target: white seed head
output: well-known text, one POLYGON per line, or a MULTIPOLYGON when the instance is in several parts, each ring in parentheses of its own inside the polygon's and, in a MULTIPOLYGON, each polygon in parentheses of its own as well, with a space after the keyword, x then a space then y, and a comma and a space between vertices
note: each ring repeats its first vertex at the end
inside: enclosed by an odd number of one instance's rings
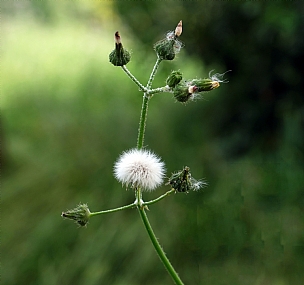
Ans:
POLYGON ((163 162, 153 153, 149 151, 145 150, 132 149, 125 152, 121 155, 117 161, 114 166, 114 174, 117 180, 128 186, 129 185, 134 188, 139 187, 143 190, 152 191, 158 186, 162 184, 165 170, 165 166, 163 162))

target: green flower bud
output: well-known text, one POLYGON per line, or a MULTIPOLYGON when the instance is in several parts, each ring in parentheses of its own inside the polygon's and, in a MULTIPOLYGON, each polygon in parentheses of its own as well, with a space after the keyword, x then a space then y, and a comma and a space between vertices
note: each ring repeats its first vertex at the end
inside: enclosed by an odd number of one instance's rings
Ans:
POLYGON ((189 94, 188 90, 188 86, 187 86, 184 84, 180 84, 176 85, 173 91, 174 98, 179 102, 185 103, 186 102, 189 100, 191 94, 189 94))
POLYGON ((176 192, 184 192, 188 193, 191 190, 198 190, 204 186, 207 185, 205 182, 198 181, 191 177, 190 168, 186 166, 183 170, 179 171, 176 173, 172 174, 167 184, 170 184, 172 188, 176 190, 176 192))
POLYGON ((165 60, 172 60, 175 58, 174 45, 174 40, 164 40, 157 42, 154 46, 154 48, 159 58, 165 60))
POLYGON ((179 71, 172 71, 168 78, 167 77, 166 83, 168 86, 172 88, 176 86, 182 79, 182 73, 179 71))
POLYGON ((176 39, 181 35, 182 31, 182 21, 180 21, 177 26, 174 32, 172 31, 167 33, 166 38, 158 42, 154 45, 154 48, 159 58, 163 60, 172 60, 176 57, 175 56, 180 50, 182 46, 182 43, 176 39))
POLYGON ((197 92, 197 87, 193 85, 190 85, 189 87, 189 83, 185 81, 178 84, 174 87, 173 92, 174 97, 178 102, 185 103, 190 100, 193 100, 195 96, 196 90, 197 92))
POLYGON ((205 79, 193 79, 191 82, 191 84, 195 85, 198 89, 197 88, 197 92, 210 91, 214 89, 219 87, 220 85, 218 81, 213 80, 209 78, 205 79))
POLYGON ((124 49, 122 45, 120 36, 118 30, 115 34, 115 49, 110 53, 109 57, 109 61, 115 66, 121 66, 125 65, 130 61, 131 57, 130 53, 126 50, 124 49))
POLYGON ((71 219, 75 221, 81 226, 86 226, 89 220, 91 214, 87 205, 85 204, 79 204, 77 207, 71 210, 65 211, 67 212, 62 212, 61 216, 64 218, 66 218, 71 219))

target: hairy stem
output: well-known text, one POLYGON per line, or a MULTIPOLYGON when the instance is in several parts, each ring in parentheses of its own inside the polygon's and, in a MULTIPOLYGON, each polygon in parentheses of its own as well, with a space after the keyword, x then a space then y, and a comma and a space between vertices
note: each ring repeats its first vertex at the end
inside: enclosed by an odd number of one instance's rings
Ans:
POLYGON ((173 91, 172 90, 170 87, 166 86, 162 87, 161 87, 153 89, 148 90, 148 92, 147 92, 150 96, 157 93, 161 93, 173 91))
POLYGON ((162 60, 163 59, 161 59, 158 57, 156 62, 154 66, 150 76, 146 87, 149 89, 151 88, 152 84, 153 81, 156 74, 158 68, 162 60))
POLYGON ((149 221, 144 209, 144 207, 139 207, 138 205, 138 210, 145 227, 150 238, 159 257, 170 275, 174 281, 176 285, 183 285, 183 283, 167 257, 164 252, 155 235, 149 221))
POLYGON ((148 103, 150 98, 144 92, 142 107, 141 111, 139 127, 138 134, 137 145, 137 149, 142 149, 144 141, 144 137, 146 124, 148 107, 148 103))
MULTIPOLYGON (((145 212, 145 206, 156 202, 162 199, 174 191, 174 188, 158 198, 147 203, 142 203, 141 194, 141 189, 137 189, 135 193, 136 197, 136 205, 144 225, 150 238, 153 245, 158 255, 168 272, 171 276, 174 281, 177 285, 183 285, 183 283, 179 277, 177 273, 166 256, 157 239, 150 224, 147 216, 145 212)), ((153 93, 149 94, 152 84, 158 68, 162 60, 158 58, 154 66, 150 76, 147 84, 145 93, 144 93, 139 126, 137 144, 137 149, 142 149, 144 141, 144 137, 146 125, 148 106, 149 100, 154 92, 162 92, 162 90, 158 89, 153 90, 153 93)))
MULTIPOLYGON (((163 59, 157 58, 156 62, 151 73, 146 87, 144 87, 146 91, 144 91, 143 101, 142 106, 140 118, 138 134, 137 145, 137 149, 141 149, 143 147, 145 130, 147 117, 148 105, 149 100, 151 96, 150 94, 149 96, 149 89, 150 89, 155 76, 158 68, 162 60, 163 59)), ((128 69, 124 68, 125 72, 128 69)))
POLYGON ((146 202, 143 203, 143 206, 147 206, 155 203, 163 199, 167 196, 176 191, 175 189, 172 189, 168 191, 164 194, 153 200, 146 202))
POLYGON ((124 64, 123 66, 121 66, 123 70, 134 83, 139 87, 141 91, 146 92, 149 90, 141 84, 136 78, 127 68, 124 64))
POLYGON ((119 211, 127 209, 134 208, 135 206, 135 204, 133 203, 125 206, 124 206, 113 209, 101 211, 96 212, 92 212, 90 213, 90 217, 102 214, 105 214, 119 211))

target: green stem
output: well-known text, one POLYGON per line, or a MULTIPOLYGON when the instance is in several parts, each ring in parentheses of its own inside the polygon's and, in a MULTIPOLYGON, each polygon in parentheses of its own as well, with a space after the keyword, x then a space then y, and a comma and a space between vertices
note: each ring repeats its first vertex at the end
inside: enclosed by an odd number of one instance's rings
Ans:
POLYGON ((161 59, 158 57, 156 62, 154 66, 149 79, 146 87, 148 88, 146 89, 150 89, 152 85, 152 83, 156 74, 158 68, 162 60, 163 59, 161 59))
MULTIPOLYGON (((138 134, 137 145, 137 149, 141 149, 143 147, 145 130, 147 117, 148 105, 149 100, 151 96, 149 95, 149 91, 148 91, 151 87, 154 78, 156 74, 158 68, 162 60, 163 59, 157 58, 156 62, 154 66, 150 76, 146 87, 144 93, 142 106, 140 118, 138 134)), ((126 67, 124 70, 127 71, 126 67)))
POLYGON ((172 193, 176 191, 175 189, 172 189, 168 191, 164 194, 153 200, 146 202, 143 203, 143 206, 145 206, 153 204, 161 200, 172 193))
MULTIPOLYGON (((162 262, 174 281, 178 285, 183 285, 183 283, 179 277, 177 273, 166 256, 157 239, 150 224, 147 216, 145 212, 145 205, 149 205, 154 203, 162 199, 171 193, 176 190, 173 189, 156 199, 146 203, 142 203, 141 194, 141 189, 137 189, 135 193, 136 197, 136 204, 140 215, 148 234, 157 253, 162 262)), ((142 149, 144 141, 144 137, 147 117, 148 106, 149 100, 152 97, 149 93, 154 78, 158 68, 162 60, 158 58, 154 66, 147 84, 145 93, 144 93, 139 126, 137 144, 137 149, 142 149)))
POLYGON ((133 82, 139 87, 141 91, 146 92, 149 90, 141 84, 135 77, 127 68, 124 64, 123 66, 121 66, 124 71, 133 82))
POLYGON ((137 149, 141 149, 143 147, 144 137, 145 130, 146 124, 147 115, 149 98, 146 93, 144 93, 142 107, 141 111, 139 127, 138 134, 137 145, 137 149))
POLYGON ((139 207, 138 205, 138 210, 143 222, 146 229, 151 240, 158 255, 165 267, 177 285, 183 285, 183 283, 167 257, 164 252, 156 237, 150 224, 147 216, 145 212, 144 207, 139 207))
POLYGON ((159 93, 170 92, 172 89, 170 87, 166 86, 162 87, 156 88, 155 89, 151 89, 147 92, 150 96, 154 94, 159 93))
POLYGON ((92 212, 90 213, 90 217, 102 214, 105 214, 119 211, 127 209, 134 208, 135 206, 135 204, 133 203, 125 206, 124 206, 113 209, 101 211, 96 212, 92 212))

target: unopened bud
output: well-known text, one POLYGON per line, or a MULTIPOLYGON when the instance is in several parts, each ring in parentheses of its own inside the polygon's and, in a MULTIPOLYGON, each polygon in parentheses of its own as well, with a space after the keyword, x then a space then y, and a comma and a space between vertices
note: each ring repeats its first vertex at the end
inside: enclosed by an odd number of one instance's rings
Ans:
POLYGON ((195 85, 197 88, 197 92, 210 91, 214 89, 219 87, 220 85, 218 81, 213 81, 212 79, 206 78, 208 79, 193 79, 191 82, 191 84, 195 85))
POLYGON ((85 204, 79 204, 77 207, 71 210, 65 211, 67 212, 62 212, 61 216, 64 218, 67 218, 75 221, 81 226, 86 226, 89 220, 91 214, 87 205, 85 204))
POLYGON ((174 45, 174 40, 164 40, 157 42, 154 46, 154 48, 159 58, 165 60, 172 60, 175 58, 174 45))
POLYGON ((190 98, 192 94, 193 93, 189 93, 189 86, 184 82, 180 82, 182 83, 177 84, 174 89, 173 92, 174 98, 178 101, 182 103, 186 103, 190 98))
POLYGON ((115 49, 110 53, 109 57, 109 61, 115 66, 121 66, 125 65, 130 61, 131 57, 130 53, 126 50, 124 49, 122 44, 121 42, 121 38, 119 33, 118 30, 115 34, 115 49))
POLYGON ((179 71, 172 71, 168 78, 167 77, 166 83, 168 86, 172 88, 176 86, 182 79, 182 73, 179 71))
POLYGON ((174 59, 176 54, 179 53, 179 52, 182 47, 182 43, 176 39, 181 35, 182 31, 182 21, 180 21, 177 26, 175 30, 176 31, 171 31, 166 34, 166 38, 162 40, 161 40, 154 45, 154 48, 159 58, 163 60, 172 60, 174 59))

